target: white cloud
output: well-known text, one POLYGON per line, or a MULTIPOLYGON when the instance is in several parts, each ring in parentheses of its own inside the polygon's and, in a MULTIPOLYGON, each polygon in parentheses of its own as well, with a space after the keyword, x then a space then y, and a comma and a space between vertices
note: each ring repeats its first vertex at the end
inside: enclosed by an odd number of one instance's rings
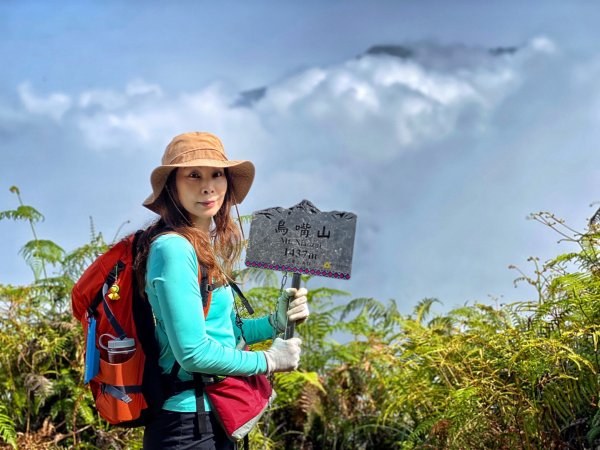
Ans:
MULTIPOLYGON (((386 55, 368 55, 327 66, 310 68, 267 85, 263 96, 239 107, 239 89, 224 83, 214 83, 189 92, 168 93, 158 85, 136 80, 120 89, 92 89, 72 95, 77 101, 69 103, 69 96, 58 93, 35 97, 28 86, 21 97, 25 111, 63 121, 55 126, 73 129, 83 148, 99 159, 129 153, 130 157, 150 166, 159 161, 162 150, 173 135, 190 130, 209 130, 222 137, 230 157, 254 160, 258 170, 254 189, 243 206, 250 210, 299 202, 298 194, 311 200, 323 210, 340 209, 359 213, 359 234, 356 246, 355 277, 360 295, 396 296, 399 272, 407 295, 436 295, 450 284, 461 294, 457 268, 468 268, 483 282, 466 280, 464 285, 487 282, 486 263, 494 273, 506 267, 502 258, 512 251, 509 244, 486 242, 486 233, 505 237, 495 216, 496 208, 514 224, 528 213, 549 181, 536 177, 531 189, 527 184, 538 172, 535 155, 555 152, 561 130, 531 127, 548 110, 544 61, 552 60, 558 52, 552 41, 542 37, 523 46, 490 52, 486 49, 420 44, 412 46, 409 59, 386 55), (433 287, 429 274, 438 281, 451 272, 453 278, 433 287), (58 104, 64 98, 60 111, 38 105, 58 104), (487 256, 477 255, 488 245, 493 248, 487 256)), ((582 91, 594 83, 592 78, 581 76, 574 81, 582 91)))
MULTIPOLYGON (((59 121, 71 107, 75 124, 91 147, 98 149, 119 149, 156 142, 164 142, 167 137, 187 129, 206 129, 231 135, 250 129, 259 136, 271 136, 273 143, 304 142, 296 147, 307 155, 324 157, 322 150, 325 141, 330 149, 337 147, 339 152, 329 152, 328 157, 338 158, 343 148, 344 156, 369 159, 375 162, 385 162, 408 150, 445 138, 455 132, 461 119, 467 115, 471 128, 457 130, 463 132, 477 130, 486 120, 488 113, 519 85, 521 60, 518 53, 511 57, 497 57, 486 51, 459 47, 443 47, 423 44, 414 46, 412 57, 407 59, 388 55, 366 55, 331 66, 310 68, 269 85, 264 96, 251 107, 232 107, 238 96, 237 89, 217 82, 194 92, 166 95, 160 86, 137 79, 131 82, 123 90, 95 89, 80 93, 74 107, 69 96, 55 92, 45 97, 35 96, 27 83, 19 88, 23 104, 28 111, 49 116, 59 121), (459 56, 452 65, 447 54, 459 56), (379 134, 375 141, 368 137, 375 133, 379 134)), ((549 51, 553 44, 547 38, 537 38, 524 48, 529 55, 549 51)))
POLYGON ((163 96, 163 91, 159 85, 145 82, 144 80, 138 79, 139 80, 134 80, 127 85, 125 90, 128 96, 133 97, 133 96, 148 95, 159 97, 163 96))
POLYGON ((49 117, 56 121, 60 121, 64 114, 71 108, 72 102, 70 96, 62 93, 53 93, 45 97, 38 96, 33 91, 29 82, 23 82, 18 87, 18 92, 23 105, 28 112, 38 115, 44 115, 49 117))
POLYGON ((89 90, 83 92, 79 95, 78 106, 83 109, 96 106, 108 111, 123 107, 127 105, 127 98, 119 93, 111 90, 101 89, 89 90))
MULTIPOLYGON (((162 97, 163 92, 159 85, 147 83, 142 80, 134 80, 127 84, 123 92, 107 89, 93 89, 82 92, 79 96, 78 105, 81 109, 93 107, 98 107, 107 111, 112 111, 120 109, 126 109, 130 107, 132 101, 139 101, 140 97, 154 100, 162 97)), ((108 118, 109 122, 113 119, 108 118)))
POLYGON ((531 40, 530 47, 536 51, 544 52, 550 54, 557 53, 558 49, 555 43, 547 37, 541 36, 542 37, 537 37, 531 40))
POLYGON ((319 85, 327 80, 328 76, 327 71, 317 68, 313 68, 283 80, 269 87, 267 98, 271 108, 276 111, 284 113, 292 107, 298 102, 312 94, 319 85))

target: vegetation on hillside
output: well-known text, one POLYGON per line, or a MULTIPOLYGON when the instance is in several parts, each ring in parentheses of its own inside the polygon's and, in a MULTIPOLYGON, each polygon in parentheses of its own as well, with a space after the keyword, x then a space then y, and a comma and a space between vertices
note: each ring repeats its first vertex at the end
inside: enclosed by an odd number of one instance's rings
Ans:
MULTIPOLYGON (((586 232, 575 232, 550 214, 541 213, 531 216, 573 243, 575 250, 544 263, 532 258, 532 275, 520 271, 519 281, 531 284, 537 294, 535 299, 497 306, 474 304, 435 314, 436 299, 422 299, 410 315, 400 313, 394 300, 384 303, 372 298, 351 299, 346 293, 325 288, 312 288, 310 293, 311 319, 296 329, 305 342, 300 371, 276 375, 273 382, 279 395, 276 404, 250 436, 252 449, 589 449, 600 445, 600 417, 598 413, 600 317, 600 261, 598 257, 600 230, 594 218, 586 232), (341 333, 351 337, 342 346, 332 338, 341 333)), ((89 242, 70 252, 37 235, 35 224, 44 218, 35 208, 22 204, 18 188, 11 188, 18 198, 17 209, 0 212, 0 220, 13 220, 30 227, 34 238, 23 246, 21 254, 34 273, 32 283, 22 286, 0 285, 0 437, 6 448, 39 449, 64 448, 139 449, 141 431, 108 426, 95 412, 89 391, 83 384, 83 334, 79 323, 70 314, 70 288, 94 257, 108 247, 103 237, 92 228, 89 242)), ((246 294, 259 312, 269 311, 279 289, 275 276, 247 269, 239 274, 252 287, 246 294)))

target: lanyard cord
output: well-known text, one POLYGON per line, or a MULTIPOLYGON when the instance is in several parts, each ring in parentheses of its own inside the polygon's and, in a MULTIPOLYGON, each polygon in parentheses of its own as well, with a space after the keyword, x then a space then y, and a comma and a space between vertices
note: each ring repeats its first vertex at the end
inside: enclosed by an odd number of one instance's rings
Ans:
POLYGON ((246 340, 243 329, 243 323, 240 314, 236 298, 236 296, 234 296, 234 305, 236 313, 235 323, 238 328, 239 328, 244 345, 245 346, 247 341, 246 340))

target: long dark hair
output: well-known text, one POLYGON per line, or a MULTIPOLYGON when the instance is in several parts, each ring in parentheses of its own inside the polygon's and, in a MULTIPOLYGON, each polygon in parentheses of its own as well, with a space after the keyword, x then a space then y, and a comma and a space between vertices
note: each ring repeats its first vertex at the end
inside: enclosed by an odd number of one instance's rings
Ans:
POLYGON ((231 216, 231 209, 233 205, 231 176, 226 168, 224 172, 227 180, 227 189, 222 206, 214 217, 214 227, 207 233, 193 226, 191 219, 188 213, 179 201, 175 180, 177 168, 170 174, 155 204, 160 217, 155 222, 145 229, 138 240, 138 251, 134 265, 139 288, 143 292, 145 286, 146 266, 151 243, 158 235, 171 231, 180 234, 190 242, 194 248, 200 265, 205 266, 213 278, 213 282, 218 285, 225 284, 231 279, 234 266, 240 256, 242 248, 242 237, 239 229, 235 224, 231 216))

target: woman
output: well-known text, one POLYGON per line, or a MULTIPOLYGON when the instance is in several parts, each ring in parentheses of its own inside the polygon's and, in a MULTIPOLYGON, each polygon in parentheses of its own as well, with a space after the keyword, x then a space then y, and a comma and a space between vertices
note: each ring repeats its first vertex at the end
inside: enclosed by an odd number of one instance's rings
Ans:
MULTIPOLYGON (((260 318, 243 320, 243 337, 235 322, 234 300, 228 281, 241 250, 241 234, 230 215, 231 207, 245 199, 254 178, 254 165, 249 161, 227 161, 221 141, 210 133, 194 132, 176 136, 166 148, 161 165, 151 173, 152 192, 143 204, 161 217, 144 232, 140 239, 140 250, 135 263, 140 286, 144 286, 156 320, 156 334, 161 349, 159 363, 163 371, 168 374, 176 361, 181 367, 178 378, 183 381, 190 380, 194 372, 219 375, 250 375, 294 370, 298 365, 301 341, 297 338, 285 340, 277 338, 269 349, 263 352, 242 351, 243 346, 268 339, 285 329, 287 320, 303 322, 309 315, 305 289, 287 289, 279 299, 276 313, 260 318), (207 268, 212 277, 214 290, 208 315, 204 318, 198 279, 199 264, 207 268)), ((205 400, 206 433, 200 433, 195 418, 196 405, 194 391, 189 390, 175 394, 167 399, 158 418, 145 428, 144 449, 233 449, 236 445, 228 440, 205 400)))

